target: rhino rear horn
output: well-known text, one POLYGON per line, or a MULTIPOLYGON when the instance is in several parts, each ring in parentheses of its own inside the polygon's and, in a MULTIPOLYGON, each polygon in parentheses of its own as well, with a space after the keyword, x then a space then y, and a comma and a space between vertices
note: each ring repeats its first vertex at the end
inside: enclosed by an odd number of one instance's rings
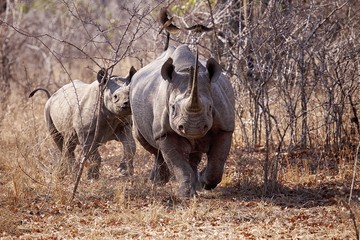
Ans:
POLYGON ((170 81, 171 81, 172 77, 172 74, 175 68, 173 64, 173 59, 171 58, 169 58, 163 65, 161 69, 161 74, 163 78, 164 79, 170 81))
POLYGON ((222 71, 222 68, 217 62, 214 58, 210 58, 207 62, 206 66, 209 76, 211 82, 215 82, 219 77, 222 71))

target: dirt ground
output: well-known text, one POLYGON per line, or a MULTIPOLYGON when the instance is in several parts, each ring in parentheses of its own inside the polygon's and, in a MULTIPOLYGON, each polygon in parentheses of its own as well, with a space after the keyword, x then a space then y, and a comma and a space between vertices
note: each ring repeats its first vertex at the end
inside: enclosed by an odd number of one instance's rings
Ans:
POLYGON ((73 179, 52 180, 45 186, 36 183, 27 176, 25 171, 9 174, 8 165, 0 165, 0 239, 356 239, 357 228, 360 223, 360 185, 358 180, 353 191, 351 204, 348 205, 352 174, 352 163, 344 163, 337 171, 319 170, 312 174, 293 167, 279 174, 279 184, 272 193, 265 195, 261 183, 262 172, 261 167, 262 153, 245 153, 239 149, 232 151, 226 166, 226 171, 222 182, 215 190, 199 192, 199 197, 191 199, 178 199, 175 194, 177 187, 174 180, 164 186, 153 186, 148 178, 153 159, 141 149, 137 154, 134 176, 124 176, 116 171, 118 156, 116 143, 110 143, 100 149, 104 159, 101 171, 101 179, 95 182, 91 182, 83 178, 74 201, 69 201, 73 186, 73 179), (16 186, 18 182, 13 177, 21 178, 26 187, 16 186))

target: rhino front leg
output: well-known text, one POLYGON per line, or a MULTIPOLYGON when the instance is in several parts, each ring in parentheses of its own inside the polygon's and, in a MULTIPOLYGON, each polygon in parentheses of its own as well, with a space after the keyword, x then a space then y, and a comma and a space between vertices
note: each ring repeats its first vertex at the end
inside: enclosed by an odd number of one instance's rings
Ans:
POLYGON ((189 162, 189 156, 191 148, 189 144, 185 139, 174 136, 168 135, 163 139, 159 141, 159 146, 165 161, 170 168, 172 169, 179 184, 178 195, 186 197, 196 195, 196 191, 197 177, 192 167, 189 162))
POLYGON ((232 138, 232 132, 222 132, 214 136, 212 146, 211 144, 210 150, 207 155, 208 159, 207 166, 201 171, 200 175, 200 179, 199 179, 201 186, 207 190, 213 189, 221 182, 225 164, 228 154, 230 150, 232 138))
MULTIPOLYGON (((189 155, 189 161, 190 165, 194 172, 196 177, 198 176, 198 166, 201 161, 202 155, 202 153, 200 152, 194 152, 189 155)), ((198 179, 196 179, 197 183, 198 185, 198 179)))
MULTIPOLYGON (((88 179, 98 179, 100 174, 101 157, 98 151, 98 147, 100 146, 100 142, 102 142, 98 139, 94 139, 94 133, 91 128, 89 131, 77 131, 77 135, 79 143, 81 147, 80 161, 84 158, 89 161, 90 165, 88 171, 88 179)), ((101 125, 100 128, 101 130, 101 125)), ((82 128, 77 128, 80 129, 82 128)))
POLYGON ((130 125, 127 125, 120 131, 116 134, 117 139, 122 143, 123 147, 123 157, 121 160, 118 168, 117 171, 124 172, 127 174, 132 175, 134 171, 133 163, 133 159, 136 151, 136 146, 135 141, 132 134, 132 130, 130 125))

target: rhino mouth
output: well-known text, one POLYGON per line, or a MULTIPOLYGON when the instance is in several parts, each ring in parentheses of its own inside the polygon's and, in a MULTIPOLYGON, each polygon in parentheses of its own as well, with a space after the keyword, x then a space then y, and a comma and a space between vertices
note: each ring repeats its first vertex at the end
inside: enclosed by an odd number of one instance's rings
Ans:
POLYGON ((130 105, 122 105, 117 107, 117 111, 118 115, 124 115, 131 114, 131 110, 130 105))
POLYGON ((177 132, 180 133, 178 134, 184 137, 195 138, 200 138, 204 136, 208 131, 209 130, 209 126, 206 124, 202 126, 193 126, 195 127, 189 126, 184 126, 183 124, 179 124, 177 128, 177 132))

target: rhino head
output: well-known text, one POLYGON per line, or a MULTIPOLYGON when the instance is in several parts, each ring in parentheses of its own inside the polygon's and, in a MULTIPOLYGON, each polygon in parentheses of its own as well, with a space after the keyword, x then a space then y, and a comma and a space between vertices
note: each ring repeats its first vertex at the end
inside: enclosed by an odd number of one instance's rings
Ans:
POLYGON ((195 67, 191 66, 186 72, 175 72, 176 66, 173 65, 173 59, 169 58, 163 65, 161 70, 161 74, 164 79, 172 82, 175 87, 171 90, 168 103, 169 121, 171 128, 179 135, 187 138, 194 139, 203 137, 213 125, 213 101, 211 93, 211 83, 216 81, 219 77, 221 73, 221 66, 211 57, 207 62, 205 70, 203 66, 199 66, 198 54, 196 52, 195 67), (199 71, 200 67, 202 71, 199 71))
POLYGON ((104 105, 107 110, 114 114, 118 116, 123 116, 132 114, 131 113, 129 98, 130 84, 132 76, 136 73, 135 67, 131 67, 128 76, 124 78, 117 76, 111 76, 108 80, 106 74, 107 73, 103 69, 98 72, 97 77, 99 84, 104 84, 104 105))

